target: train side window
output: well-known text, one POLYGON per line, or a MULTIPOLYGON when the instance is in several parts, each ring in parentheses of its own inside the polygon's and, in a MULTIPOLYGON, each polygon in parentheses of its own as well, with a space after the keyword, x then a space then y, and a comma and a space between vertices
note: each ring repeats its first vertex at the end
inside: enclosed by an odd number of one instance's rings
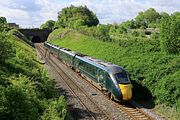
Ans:
POLYGON ((95 69, 96 68, 92 67, 92 72, 94 76, 95 74, 95 69))
POLYGON ((82 64, 82 68, 84 68, 84 65, 83 60, 81 66, 82 64))
POLYGON ((82 60, 81 62, 80 60, 80 65, 83 66, 82 60))

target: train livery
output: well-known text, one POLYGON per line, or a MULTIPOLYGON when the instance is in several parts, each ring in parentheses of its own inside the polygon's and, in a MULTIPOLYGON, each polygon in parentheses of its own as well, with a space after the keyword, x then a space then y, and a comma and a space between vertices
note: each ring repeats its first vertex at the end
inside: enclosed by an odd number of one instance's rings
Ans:
POLYGON ((79 73, 94 85, 107 94, 112 99, 114 99, 120 101, 126 101, 131 100, 132 96, 132 85, 128 74, 126 70, 125 72, 125 69, 117 65, 97 59, 81 54, 75 52, 65 48, 54 45, 48 42, 45 42, 44 45, 48 51, 49 49, 49 51, 54 54, 61 60, 76 71, 77 72, 79 73))

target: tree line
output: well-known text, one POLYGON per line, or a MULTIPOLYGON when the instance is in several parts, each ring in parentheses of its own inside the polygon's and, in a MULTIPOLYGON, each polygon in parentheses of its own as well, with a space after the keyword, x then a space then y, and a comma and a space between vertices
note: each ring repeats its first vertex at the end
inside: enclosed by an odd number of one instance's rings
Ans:
POLYGON ((137 16, 134 19, 125 21, 126 22, 111 24, 105 25, 99 24, 99 21, 95 13, 90 10, 85 6, 81 6, 77 7, 72 5, 69 7, 63 8, 62 10, 58 12, 58 19, 57 21, 49 20, 43 24, 41 26, 42 29, 48 29, 67 28, 74 29, 86 35, 92 36, 101 40, 106 41, 113 41, 111 35, 118 34, 126 34, 130 33, 132 36, 139 37, 145 37, 145 33, 144 31, 148 28, 152 28, 152 36, 160 41, 160 45, 161 51, 170 54, 175 54, 179 53, 180 49, 180 44, 179 46, 180 40, 179 38, 180 34, 179 30, 180 18, 180 12, 174 12, 173 14, 169 15, 168 13, 164 12, 158 13, 154 8, 150 8, 143 12, 139 12, 137 16))

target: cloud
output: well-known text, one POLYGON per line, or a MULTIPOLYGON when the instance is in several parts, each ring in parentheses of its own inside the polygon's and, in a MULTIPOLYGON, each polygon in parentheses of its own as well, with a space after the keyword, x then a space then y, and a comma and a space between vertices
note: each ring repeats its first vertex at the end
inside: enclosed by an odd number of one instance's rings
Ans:
POLYGON ((0 16, 5 16, 8 20, 10 22, 15 22, 19 24, 23 27, 31 27, 29 26, 39 27, 41 24, 50 19, 57 20, 57 16, 59 11, 63 8, 71 5, 71 4, 76 6, 85 5, 91 10, 96 13, 97 16, 102 24, 112 23, 116 22, 117 23, 130 19, 133 19, 140 11, 144 11, 149 8, 154 8, 159 12, 166 11, 164 12, 172 13, 176 11, 180 11, 180 2, 177 1, 179 0, 2 0, 0 6, 0 16))

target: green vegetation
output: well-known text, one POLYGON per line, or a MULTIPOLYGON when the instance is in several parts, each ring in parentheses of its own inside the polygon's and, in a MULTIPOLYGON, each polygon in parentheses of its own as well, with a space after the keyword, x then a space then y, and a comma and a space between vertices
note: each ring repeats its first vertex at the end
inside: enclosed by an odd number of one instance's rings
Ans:
POLYGON ((49 20, 47 21, 39 27, 42 29, 53 29, 55 24, 55 21, 51 20, 49 20))
POLYGON ((6 39, 8 39, 6 35, 2 33, 0 33, 0 55, 1 57, 0 62, 2 62, 12 56, 12 54, 11 53, 15 50, 12 49, 8 49, 11 48, 12 48, 12 46, 11 42, 6 39))
POLYGON ((140 28, 139 27, 145 28, 150 27, 157 27, 157 22, 158 24, 161 17, 159 13, 157 12, 156 11, 154 8, 150 8, 144 12, 138 12, 140 13, 136 16, 135 21, 136 19, 136 27, 140 28))
POLYGON ((6 31, 8 28, 7 21, 5 17, 0 17, 0 32, 6 31))
POLYGON ((160 36, 161 38, 160 43, 161 41, 161 47, 162 51, 168 53, 172 54, 172 53, 176 54, 180 52, 180 28, 179 30, 180 26, 180 13, 179 13, 175 15, 173 15, 170 17, 168 16, 163 18, 161 22, 160 36))
POLYGON ((0 74, 0 120, 14 120, 12 119, 20 120, 54 120, 71 119, 67 111, 67 104, 63 96, 59 97, 56 89, 54 88, 55 82, 48 77, 46 72, 38 61, 35 50, 25 42, 27 38, 22 34, 16 30, 12 30, 7 33, 3 30, 0 34, 0 74))
POLYGON ((55 27, 63 27, 78 28, 80 26, 94 26, 98 25, 99 21, 94 13, 91 11, 85 6, 76 7, 72 5, 70 7, 64 8, 58 13, 58 20, 55 25, 55 27))
POLYGON ((156 39, 152 39, 129 36, 120 36, 117 40, 110 42, 104 42, 92 37, 87 36, 80 33, 74 30, 63 29, 58 29, 52 32, 49 37, 49 41, 60 46, 62 46, 84 54, 110 62, 117 64, 124 67, 130 72, 133 84, 134 84, 134 94, 136 99, 149 99, 151 96, 150 92, 152 93, 153 97, 157 104, 165 104, 169 106, 173 106, 176 110, 180 110, 177 104, 179 104, 178 100, 180 95, 180 88, 179 84, 180 72, 179 70, 180 66, 180 59, 179 55, 167 55, 161 52, 159 43, 156 39))
MULTIPOLYGON (((144 99, 148 100, 150 99, 157 104, 164 107, 166 112, 171 106, 173 109, 173 114, 166 114, 167 117, 173 117, 173 119, 178 119, 180 116, 180 85, 180 69, 180 58, 179 54, 180 46, 180 13, 176 12, 170 15, 165 12, 159 13, 153 8, 150 8, 145 11, 138 14, 135 19, 129 20, 120 24, 112 24, 104 25, 92 26, 81 24, 77 27, 73 27, 76 23, 75 21, 67 22, 65 23, 71 23, 71 25, 62 23, 64 22, 66 17, 61 22, 60 15, 63 13, 59 14, 59 18, 57 22, 59 22, 59 29, 54 30, 49 36, 48 40, 53 43, 93 57, 117 64, 124 67, 130 72, 133 84, 134 98, 140 100, 144 99)), ((75 19, 72 15, 76 15, 77 11, 75 12, 70 10, 72 14, 68 16, 68 20, 75 19)), ((62 10, 65 14, 71 7, 69 8, 65 8, 62 10)), ((76 20, 81 22, 81 18, 77 18, 76 20)))
POLYGON ((111 41, 110 35, 109 34, 110 26, 104 25, 100 25, 98 26, 90 27, 84 26, 80 27, 77 29, 76 30, 85 35, 96 38, 103 41, 111 41))

